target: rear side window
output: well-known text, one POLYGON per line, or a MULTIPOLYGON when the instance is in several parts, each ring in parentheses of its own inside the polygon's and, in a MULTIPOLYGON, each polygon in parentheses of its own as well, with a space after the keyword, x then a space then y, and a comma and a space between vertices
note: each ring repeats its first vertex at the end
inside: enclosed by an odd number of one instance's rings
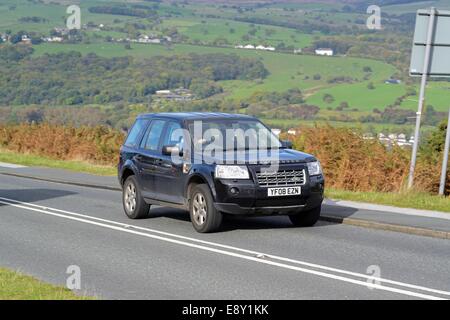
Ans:
POLYGON ((139 140, 141 136, 143 131, 147 125, 148 124, 148 120, 142 119, 137 119, 135 123, 130 131, 124 144, 125 146, 132 147, 136 147, 138 146, 140 141, 139 140))
POLYGON ((149 127, 143 140, 141 145, 141 149, 142 147, 147 150, 153 151, 157 151, 159 146, 159 143, 166 121, 162 120, 154 120, 149 127))

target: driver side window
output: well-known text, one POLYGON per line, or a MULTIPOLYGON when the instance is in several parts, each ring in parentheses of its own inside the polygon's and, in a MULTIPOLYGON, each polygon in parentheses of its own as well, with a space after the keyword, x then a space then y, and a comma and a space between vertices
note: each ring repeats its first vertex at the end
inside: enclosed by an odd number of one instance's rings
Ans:
POLYGON ((177 122, 168 122, 167 127, 167 128, 163 141, 163 146, 166 145, 175 145, 179 147, 181 149, 183 149, 184 140, 183 131, 180 124, 177 122))

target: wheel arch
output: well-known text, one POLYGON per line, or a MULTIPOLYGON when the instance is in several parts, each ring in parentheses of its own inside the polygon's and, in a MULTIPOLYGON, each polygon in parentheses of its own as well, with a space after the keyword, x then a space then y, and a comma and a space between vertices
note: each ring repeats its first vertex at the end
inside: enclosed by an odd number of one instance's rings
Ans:
POLYGON ((127 166, 123 168, 120 181, 121 185, 122 187, 128 177, 134 175, 136 175, 136 173, 131 166, 127 166))
POLYGON ((213 186, 212 186, 210 181, 203 175, 199 173, 196 173, 189 177, 187 181, 185 189, 185 198, 188 202, 189 204, 191 191, 194 186, 200 184, 206 184, 209 188, 214 199, 215 194, 213 186))

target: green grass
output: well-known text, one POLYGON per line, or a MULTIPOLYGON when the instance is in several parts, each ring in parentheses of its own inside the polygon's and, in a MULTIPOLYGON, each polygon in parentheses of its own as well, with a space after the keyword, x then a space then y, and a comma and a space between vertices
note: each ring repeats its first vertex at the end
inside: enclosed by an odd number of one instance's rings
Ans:
POLYGON ((223 38, 233 45, 241 44, 268 45, 276 46, 282 42, 287 46, 291 45, 297 48, 302 48, 311 44, 312 40, 311 35, 298 32, 292 29, 274 26, 256 25, 254 27, 257 32, 253 35, 249 35, 250 39, 245 41, 241 38, 254 28, 248 23, 218 19, 201 19, 196 18, 191 20, 187 19, 181 19, 177 18, 173 19, 164 20, 162 26, 176 27, 178 31, 185 35, 191 39, 210 43, 219 38, 223 38), (268 29, 271 34, 265 33, 268 29))
POLYGON ((320 90, 305 101, 308 103, 313 104, 323 108, 329 107, 336 108, 342 102, 348 102, 350 109, 355 108, 362 111, 370 111, 376 108, 382 110, 389 104, 393 104, 398 97, 404 94, 407 91, 403 85, 399 85, 385 84, 381 81, 374 83, 375 89, 367 89, 368 80, 362 83, 337 85, 331 88, 320 90), (330 94, 334 97, 335 101, 331 103, 327 103, 323 101, 324 94, 330 94))
POLYGON ((0 267, 0 300, 88 300, 95 299, 92 297, 80 296, 75 294, 67 288, 51 285, 38 280, 30 276, 28 276, 18 272, 14 272, 0 267))
POLYGON ((450 197, 442 197, 425 193, 413 192, 388 193, 378 192, 356 192, 340 190, 329 188, 327 188, 325 194, 327 198, 338 200, 346 200, 379 204, 399 207, 421 209, 448 212, 450 213, 450 197))
POLYGON ((28 154, 22 154, 9 151, 5 150, 0 150, 0 162, 12 163, 15 164, 29 166, 46 167, 70 170, 70 171, 81 172, 104 176, 117 174, 115 167, 94 165, 86 162, 78 161, 67 161, 51 159, 46 157, 28 154))

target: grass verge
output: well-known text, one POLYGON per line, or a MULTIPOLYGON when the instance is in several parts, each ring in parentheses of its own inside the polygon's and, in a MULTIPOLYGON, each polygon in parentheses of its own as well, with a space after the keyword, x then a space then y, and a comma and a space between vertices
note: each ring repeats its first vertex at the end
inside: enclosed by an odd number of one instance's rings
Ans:
POLYGON ((81 296, 75 294, 67 288, 51 285, 38 280, 30 276, 24 275, 19 272, 11 271, 0 267, 0 300, 89 300, 94 299, 93 297, 81 296))
POLYGON ((425 193, 415 192, 394 193, 374 192, 358 192, 332 189, 328 188, 325 193, 326 197, 331 199, 356 201, 377 204, 394 206, 399 207, 421 209, 448 212, 450 213, 450 197, 442 197, 425 193))
POLYGON ((77 172, 81 172, 105 176, 112 175, 116 175, 116 168, 111 166, 104 166, 96 165, 81 161, 73 161, 59 160, 51 159, 46 157, 29 154, 21 154, 2 149, 0 151, 0 162, 12 163, 15 164, 29 166, 48 167, 53 168, 64 169, 77 172))

